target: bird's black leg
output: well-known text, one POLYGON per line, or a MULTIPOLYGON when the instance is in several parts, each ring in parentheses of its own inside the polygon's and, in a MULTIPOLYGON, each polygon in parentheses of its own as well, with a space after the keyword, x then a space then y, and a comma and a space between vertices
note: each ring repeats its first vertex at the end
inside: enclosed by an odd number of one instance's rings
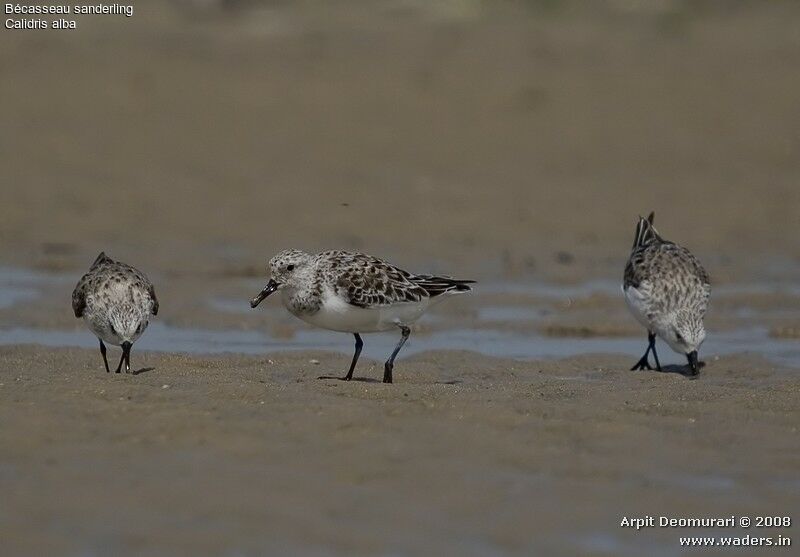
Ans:
POLYGON ((132 343, 126 341, 121 344, 121 347, 123 352, 118 366, 115 372, 119 374, 124 360, 125 366, 125 370, 126 374, 130 372, 130 354, 132 343))
POLYGON ((352 361, 346 376, 341 379, 349 382, 352 378, 352 376, 361 352, 363 347, 363 341, 358 333, 354 333, 355 341, 355 349, 352 361))
POLYGON ((642 357, 631 369, 632 371, 639 370, 650 370, 652 369, 649 363, 648 357, 650 352, 654 347, 655 335, 648 332, 648 346, 646 351, 642 357))
POLYGON ((118 365, 116 369, 115 368, 115 373, 119 374, 121 371, 122 365, 124 361, 125 357, 125 353, 123 352, 118 365))
POLYGON ((395 358, 410 335, 410 328, 405 326, 400 326, 402 335, 400 340, 390 357, 385 364, 385 369, 383 381, 385 383, 392 383, 392 372, 395 358))
POLYGON ((650 351, 652 351, 656 362, 656 368, 658 371, 662 371, 657 355, 655 342, 657 337, 654 333, 648 332, 648 346, 646 351, 642 358, 630 369, 633 370, 650 370, 654 369, 650 366, 648 358, 650 351))
POLYGON ((355 349, 351 364, 347 373, 344 377, 325 376, 321 376, 317 379, 338 379, 344 381, 349 381, 352 379, 353 373, 363 347, 363 341, 358 333, 354 333, 355 341, 355 349))
POLYGON ((656 343, 655 345, 656 335, 649 332, 648 340, 649 338, 650 348, 654 356, 655 361, 656 365, 656 370, 660 372, 662 371, 656 350, 656 343))
POLYGON ((99 341, 101 354, 103 358, 105 367, 107 373, 110 373, 110 371, 107 359, 107 354, 106 347, 101 338, 99 341))

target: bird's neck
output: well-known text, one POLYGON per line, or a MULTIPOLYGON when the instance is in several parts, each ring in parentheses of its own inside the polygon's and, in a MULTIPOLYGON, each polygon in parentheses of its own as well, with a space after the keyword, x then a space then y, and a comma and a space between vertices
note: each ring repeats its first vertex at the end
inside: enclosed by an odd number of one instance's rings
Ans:
POLYGON ((321 292, 318 292, 312 281, 305 281, 299 284, 285 287, 282 291, 282 300, 286 308, 292 313, 296 315, 301 315, 314 313, 319 310, 321 303, 321 292))

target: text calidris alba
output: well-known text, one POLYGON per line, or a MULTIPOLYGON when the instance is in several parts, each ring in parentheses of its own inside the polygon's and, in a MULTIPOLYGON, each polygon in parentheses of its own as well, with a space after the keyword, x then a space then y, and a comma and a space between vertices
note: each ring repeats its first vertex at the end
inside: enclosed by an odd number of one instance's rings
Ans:
POLYGON ((124 360, 126 373, 130 373, 130 353, 132 345, 141 335, 149 324, 150 315, 157 316, 159 304, 152 284, 146 276, 138 270, 124 263, 116 262, 101 252, 88 271, 80 280, 72 293, 72 306, 76 317, 84 319, 92 332, 98 337, 106 371, 110 372, 107 360, 105 342, 121 346, 123 353, 115 372, 119 374, 124 360))
POLYGON ((395 358, 410 334, 410 326, 434 303, 452 294, 468 292, 473 281, 428 275, 414 275, 367 254, 342 251, 328 251, 313 255, 297 250, 285 250, 271 259, 268 266, 271 277, 266 286, 250 303, 253 308, 275 291, 281 290, 283 304, 292 314, 309 323, 330 330, 352 333, 355 337, 355 351, 348 373, 339 379, 347 381, 351 379, 363 345, 360 333, 384 331, 400 328, 401 339, 385 364, 383 383, 392 383, 392 372, 395 358))
POLYGON ((655 340, 657 334, 675 351, 687 357, 692 375, 697 375, 699 368, 697 351, 705 338, 704 319, 710 295, 710 283, 708 275, 697 259, 686 249, 672 242, 664 240, 653 227, 654 212, 646 219, 640 217, 631 254, 625 269, 623 289, 627 304, 634 317, 648 330, 648 349, 632 370, 651 369, 648 358, 649 352, 653 352, 657 370, 662 371, 656 352, 655 340))

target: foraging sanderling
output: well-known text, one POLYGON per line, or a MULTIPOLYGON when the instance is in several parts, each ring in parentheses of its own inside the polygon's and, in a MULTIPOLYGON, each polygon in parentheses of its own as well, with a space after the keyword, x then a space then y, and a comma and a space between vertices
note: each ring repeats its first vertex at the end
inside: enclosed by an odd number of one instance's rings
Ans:
POLYGON ((400 341, 385 364, 383 382, 392 384, 392 372, 395 358, 410 334, 410 325, 419 319, 432 304, 450 295, 469 292, 474 281, 453 279, 449 277, 411 274, 377 258, 361 253, 341 251, 328 251, 313 255, 297 250, 286 250, 273 257, 268 265, 271 277, 266 286, 249 304, 253 308, 275 291, 281 290, 283 304, 295 316, 311 324, 330 330, 353 333, 355 340, 355 352, 347 374, 339 379, 347 381, 351 379, 363 345, 360 333, 385 331, 399 328, 401 333, 400 341))
POLYGON ((654 212, 646 219, 640 217, 631 254, 625 268, 623 290, 627 304, 632 314, 648 331, 648 347, 645 354, 631 370, 651 369, 647 355, 652 350, 658 372, 661 368, 656 352, 655 340, 657 334, 675 351, 687 357, 692 375, 697 375, 700 366, 697 352, 706 335, 703 321, 709 301, 710 291, 709 276, 696 257, 685 248, 662 238, 653 226, 654 212))
POLYGON ((72 306, 76 317, 84 319, 92 332, 98 337, 106 371, 110 372, 107 360, 105 342, 121 346, 123 353, 115 372, 119 374, 124 360, 126 373, 130 373, 130 351, 133 344, 141 335, 148 326, 150 317, 157 315, 159 307, 153 285, 143 273, 131 266, 111 259, 101 252, 92 265, 89 271, 80 279, 72 294, 72 306))

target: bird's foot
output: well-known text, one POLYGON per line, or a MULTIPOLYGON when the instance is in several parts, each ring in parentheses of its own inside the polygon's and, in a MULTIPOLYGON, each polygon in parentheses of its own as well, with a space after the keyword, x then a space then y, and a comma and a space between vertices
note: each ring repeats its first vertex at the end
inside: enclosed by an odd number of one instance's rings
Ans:
POLYGON ((351 381, 352 377, 352 376, 347 375, 342 377, 335 376, 331 376, 323 375, 325 376, 320 376, 317 378, 321 380, 324 379, 333 379, 343 381, 351 381))
MULTIPOLYGON (((648 360, 645 358, 640 359, 631 369, 631 371, 650 370, 654 369, 650 365, 648 360)), ((657 371, 661 371, 660 369, 657 371)))

